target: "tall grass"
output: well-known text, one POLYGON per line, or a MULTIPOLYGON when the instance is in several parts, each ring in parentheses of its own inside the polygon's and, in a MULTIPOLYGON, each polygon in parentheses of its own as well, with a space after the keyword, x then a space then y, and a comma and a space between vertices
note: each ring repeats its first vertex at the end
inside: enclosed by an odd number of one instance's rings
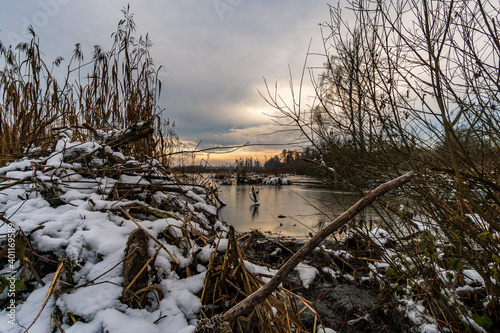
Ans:
MULTIPOLYGON (((68 63, 66 77, 58 78, 53 73, 56 68, 62 66, 64 59, 58 56, 50 65, 44 61, 40 49, 40 41, 33 28, 29 26, 28 35, 32 39, 27 43, 21 43, 13 47, 0 44, 0 63, 3 67, 0 72, 0 149, 1 163, 5 163, 31 151, 36 147, 46 149, 53 145, 58 129, 62 127, 72 127, 75 137, 81 140, 90 139, 91 133, 83 128, 106 129, 127 128, 139 122, 149 122, 154 129, 153 134, 127 147, 124 152, 139 158, 166 156, 162 153, 179 142, 170 122, 162 117, 162 110, 158 104, 161 88, 159 76, 162 66, 156 67, 150 53, 153 44, 149 36, 135 38, 136 25, 130 7, 122 8, 123 19, 119 21, 116 32, 112 34, 113 43, 110 50, 106 52, 101 46, 95 45, 91 61, 85 63, 81 44, 76 44, 71 58, 68 63)), ((164 157, 162 162, 168 162, 164 157)))

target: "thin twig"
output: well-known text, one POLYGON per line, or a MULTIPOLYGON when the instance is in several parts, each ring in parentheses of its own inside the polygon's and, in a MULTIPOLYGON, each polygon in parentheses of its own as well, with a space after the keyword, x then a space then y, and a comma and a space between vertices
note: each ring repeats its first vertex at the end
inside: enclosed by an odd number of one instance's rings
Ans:
POLYGON ((39 317, 41 313, 45 307, 47 302, 51 295, 54 289, 57 282, 57 279, 60 273, 63 268, 63 262, 61 262, 58 267, 55 274, 51 284, 49 288, 49 290, 46 296, 41 308, 32 322, 24 332, 25 333, 31 328, 39 317))
POLYGON ((123 209, 124 208, 119 207, 120 211, 124 214, 135 224, 141 229, 162 248, 169 254, 176 264, 178 264, 180 263, 170 251, 155 237, 152 235, 143 227, 127 212, 123 209))

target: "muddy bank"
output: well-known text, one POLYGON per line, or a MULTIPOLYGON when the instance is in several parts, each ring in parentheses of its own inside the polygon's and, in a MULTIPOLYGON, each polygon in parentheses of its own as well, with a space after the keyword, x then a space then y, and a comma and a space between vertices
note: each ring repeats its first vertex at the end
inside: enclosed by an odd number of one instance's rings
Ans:
MULTIPOLYGON (((302 266, 316 271, 313 278, 305 284, 303 273, 300 269, 295 269, 284 283, 284 287, 313 303, 316 310, 320 315, 323 326, 333 329, 337 332, 408 332, 414 331, 406 318, 397 309, 398 304, 384 296, 379 284, 371 278, 366 259, 378 260, 376 250, 372 253, 363 253, 363 259, 359 259, 352 256, 345 251, 345 244, 326 241, 303 261, 302 266)), ((254 231, 251 236, 252 240, 244 243, 248 259, 277 270, 306 242, 308 238, 297 238, 266 236, 260 232, 254 231)), ((305 309, 304 316, 306 326, 311 332, 315 325, 313 312, 305 309)))

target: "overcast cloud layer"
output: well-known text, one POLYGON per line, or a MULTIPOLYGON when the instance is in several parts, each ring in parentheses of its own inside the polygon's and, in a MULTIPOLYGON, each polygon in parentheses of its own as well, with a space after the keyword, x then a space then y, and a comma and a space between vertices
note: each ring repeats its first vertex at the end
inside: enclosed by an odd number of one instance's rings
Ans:
POLYGON ((164 65, 165 71, 160 75, 163 82, 161 104, 166 110, 166 115, 176 123, 176 132, 183 141, 191 143, 203 142, 203 147, 247 143, 285 142, 292 138, 278 135, 263 135, 274 131, 271 121, 263 112, 272 113, 271 109, 258 94, 257 90, 264 91, 263 77, 273 84, 276 80, 284 93, 288 90, 288 64, 297 77, 300 73, 309 43, 313 37, 312 51, 321 52, 321 38, 318 24, 328 19, 328 5, 322 1, 248 0, 192 0, 174 1, 170 0, 134 1, 21 0, 15 1, 2 0, 0 14, 0 39, 5 44, 15 44, 24 37, 27 25, 32 24, 40 37, 41 47, 49 62, 59 55, 67 59, 71 58, 74 43, 81 43, 86 59, 90 59, 94 44, 99 44, 108 50, 112 42, 110 37, 121 17, 121 8, 129 3, 135 19, 138 35, 149 33, 154 45, 152 52, 156 65, 164 65))

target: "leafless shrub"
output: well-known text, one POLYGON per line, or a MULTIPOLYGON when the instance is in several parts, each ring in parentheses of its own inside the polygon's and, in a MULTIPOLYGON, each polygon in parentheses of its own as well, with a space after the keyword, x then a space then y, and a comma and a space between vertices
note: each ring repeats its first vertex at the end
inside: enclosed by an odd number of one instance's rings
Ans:
MULTIPOLYGON (((266 100, 281 113, 275 119, 278 124, 291 126, 308 139, 322 157, 314 163, 361 190, 371 183, 384 180, 409 169, 416 171, 415 180, 393 201, 385 204, 390 213, 382 212, 383 224, 397 241, 399 252, 393 257, 384 258, 391 266, 386 275, 391 287, 412 285, 413 297, 422 299, 440 327, 458 331, 471 329, 469 319, 472 313, 477 324, 487 329, 500 321, 498 311, 500 292, 499 260, 500 244, 498 149, 500 134, 498 110, 499 105, 500 43, 498 38, 499 10, 491 1, 386 1, 354 0, 349 2, 349 24, 340 8, 330 6, 331 20, 321 26, 324 45, 324 67, 319 74, 310 68, 309 74, 316 93, 315 104, 305 107, 300 93, 293 92, 293 102, 289 106, 276 91, 267 90, 266 100), (447 292, 464 284, 463 275, 466 268, 476 272, 485 285, 474 293, 485 305, 468 301, 447 292)), ((306 65, 299 86, 301 91, 306 71, 306 65)))

